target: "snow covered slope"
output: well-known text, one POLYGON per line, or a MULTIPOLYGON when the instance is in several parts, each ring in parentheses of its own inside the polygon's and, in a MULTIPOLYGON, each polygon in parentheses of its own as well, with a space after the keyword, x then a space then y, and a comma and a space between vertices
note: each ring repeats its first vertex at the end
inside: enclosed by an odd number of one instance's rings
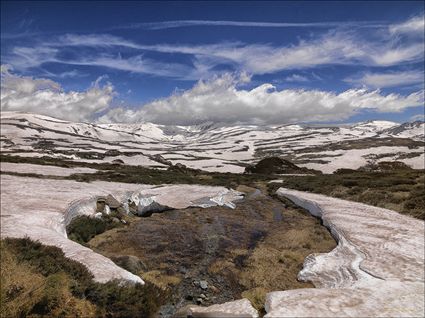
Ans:
POLYGON ((276 194, 285 197, 306 209, 316 216, 320 217, 338 242, 338 246, 330 253, 309 255, 305 261, 303 270, 299 274, 299 279, 313 282, 317 288, 271 292, 267 296, 266 305, 267 317, 377 317, 423 317, 425 296, 424 289, 424 222, 392 211, 359 203, 332 198, 321 195, 280 188, 276 194))
POLYGON ((131 124, 107 124, 73 123, 41 115, 13 112, 1 112, 1 152, 22 156, 42 156, 61 157, 78 161, 101 162, 111 162, 118 159, 129 165, 140 165, 161 168, 167 168, 167 160, 173 164, 180 163, 192 168, 214 171, 242 173, 246 165, 254 163, 266 156, 280 156, 291 160, 298 165, 316 169, 329 173, 339 168, 357 168, 371 161, 403 161, 414 168, 424 168, 424 122, 419 122, 400 124, 386 121, 371 121, 352 125, 332 126, 313 126, 289 125, 264 127, 251 125, 227 126, 211 123, 194 126, 166 126, 149 123, 131 124), (161 155, 164 160, 155 155, 161 155))
POLYGON ((182 185, 158 186, 97 181, 89 183, 66 180, 45 179, 5 175, 1 174, 0 178, 1 184, 1 207, 0 211, 1 223, 0 234, 1 238, 8 237, 20 238, 27 237, 37 240, 46 245, 53 245, 62 249, 66 256, 83 264, 92 272, 96 281, 105 282, 115 279, 143 283, 141 278, 119 267, 109 259, 67 238, 66 227, 74 217, 84 214, 93 215, 96 211, 96 197, 111 194, 120 202, 127 202, 128 198, 133 195, 141 197, 152 197, 160 204, 172 208, 182 209, 191 206, 207 207, 217 205, 234 207, 233 201, 240 199, 241 193, 221 187, 190 185, 182 185))

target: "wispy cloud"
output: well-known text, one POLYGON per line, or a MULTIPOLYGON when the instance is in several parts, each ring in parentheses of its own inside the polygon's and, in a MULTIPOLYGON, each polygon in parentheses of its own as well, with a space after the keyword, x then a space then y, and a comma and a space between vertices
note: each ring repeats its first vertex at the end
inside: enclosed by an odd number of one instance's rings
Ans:
POLYGON ((300 22, 296 23, 286 22, 269 22, 247 21, 212 20, 176 20, 172 21, 166 21, 143 23, 135 23, 113 27, 109 30, 116 29, 143 29, 156 30, 187 27, 206 26, 213 26, 218 27, 222 26, 231 27, 249 27, 272 28, 306 28, 315 27, 324 28, 349 27, 366 27, 377 28, 387 25, 379 21, 375 22, 365 21, 361 21, 349 22, 345 21, 315 22, 300 22))
POLYGON ((302 75, 297 74, 293 74, 291 75, 286 77, 285 80, 285 81, 290 82, 308 82, 309 80, 308 78, 302 75))
MULTIPOLYGON (((47 63, 57 63, 74 65, 95 66, 136 73, 192 80, 210 76, 217 73, 217 69, 231 69, 235 71, 245 71, 251 74, 270 74, 285 70, 300 70, 329 65, 355 65, 385 67, 421 62, 424 57, 424 41, 418 38, 412 38, 407 41, 401 41, 399 36, 388 31, 388 26, 376 33, 371 32, 367 36, 354 30, 332 30, 313 35, 285 45, 275 45, 264 43, 223 42, 211 44, 152 44, 148 45, 109 34, 68 34, 41 41, 31 46, 17 46, 1 57, 3 61, 23 70, 42 66, 47 63), (176 55, 186 55, 184 59, 176 59, 176 55), (122 50, 126 51, 125 58, 120 54, 122 50), (71 56, 67 54, 70 50, 75 53, 71 56)), ((406 25, 413 24, 406 20, 406 25)))
POLYGON ((414 70, 412 71, 387 72, 385 73, 365 73, 359 76, 352 78, 348 78, 344 81, 357 85, 362 86, 366 86, 372 88, 382 88, 411 85, 412 84, 424 84, 424 72, 422 71, 414 70))
POLYGON ((115 36, 105 34, 99 35, 84 35, 68 34, 50 42, 46 41, 37 46, 29 47, 14 47, 11 56, 6 57, 6 62, 24 68, 36 67, 48 62, 79 65, 92 65, 132 72, 193 79, 198 75, 210 73, 217 65, 231 65, 235 70, 244 71, 254 74, 264 74, 277 72, 283 70, 305 69, 325 65, 349 65, 388 66, 421 61, 424 55, 423 44, 415 42, 406 45, 392 41, 382 42, 368 41, 351 32, 328 32, 318 37, 302 40, 295 44, 284 46, 273 46, 269 44, 248 44, 237 42, 228 42, 204 45, 174 45, 166 44, 144 45, 115 36), (150 51, 171 54, 180 54, 192 56, 192 65, 158 60, 144 58, 143 54, 137 53, 123 59, 119 54, 120 48, 126 48, 135 51, 150 51), (82 54, 76 59, 65 59, 59 57, 59 53, 66 47, 84 47, 98 49, 99 52, 82 54))
POLYGON ((394 24, 389 26, 389 29, 390 33, 395 34, 415 34, 424 36, 425 24, 425 15, 423 14, 418 16, 412 17, 412 18, 398 24, 394 24))

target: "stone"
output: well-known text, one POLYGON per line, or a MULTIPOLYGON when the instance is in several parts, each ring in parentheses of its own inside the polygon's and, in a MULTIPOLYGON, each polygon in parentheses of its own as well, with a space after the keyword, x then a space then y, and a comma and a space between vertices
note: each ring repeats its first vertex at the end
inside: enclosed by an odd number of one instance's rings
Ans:
POLYGON ((119 159, 116 159, 111 162, 114 164, 122 165, 125 164, 123 160, 119 159))
POLYGON ((111 260, 118 265, 123 268, 134 274, 138 274, 142 271, 147 271, 148 269, 146 265, 137 257, 132 255, 124 255, 120 256, 117 256, 111 257, 111 260))
POLYGON ((154 213, 162 212, 166 210, 167 210, 171 209, 167 206, 162 205, 155 201, 155 196, 148 196, 144 197, 140 197, 139 202, 137 209, 137 215, 144 217, 150 216, 154 213))
POLYGON ((208 282, 204 280, 203 280, 199 282, 199 287, 204 290, 208 289, 208 282))
POLYGON ((99 197, 98 199, 97 197, 96 204, 96 212, 103 212, 105 208, 106 203, 105 202, 105 198, 103 197, 99 197))
POLYGON ((105 204, 109 206, 112 209, 119 209, 117 208, 121 207, 121 203, 110 194, 105 198, 105 204))

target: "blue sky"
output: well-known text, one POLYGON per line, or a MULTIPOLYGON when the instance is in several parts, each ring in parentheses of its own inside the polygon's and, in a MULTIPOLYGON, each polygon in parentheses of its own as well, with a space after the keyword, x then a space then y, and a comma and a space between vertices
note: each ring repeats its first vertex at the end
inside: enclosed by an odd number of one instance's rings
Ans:
POLYGON ((423 115, 424 63, 424 5, 422 1, 274 2, 116 2, 112 1, 78 2, 23 2, 3 1, 1 5, 1 46, 2 80, 2 109, 31 111, 50 114, 71 120, 136 121, 148 120, 160 123, 190 124, 209 120, 216 121, 261 123, 308 122, 333 122, 375 119, 406 121, 423 115))

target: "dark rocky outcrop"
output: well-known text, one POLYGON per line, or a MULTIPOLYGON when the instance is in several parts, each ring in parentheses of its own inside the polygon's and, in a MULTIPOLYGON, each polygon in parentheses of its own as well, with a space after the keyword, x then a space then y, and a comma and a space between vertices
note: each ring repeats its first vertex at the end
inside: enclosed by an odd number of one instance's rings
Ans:
POLYGON ((254 166, 249 166, 245 168, 245 173, 271 174, 317 174, 318 172, 314 170, 300 167, 296 165, 288 160, 277 157, 269 157, 261 160, 254 166))

